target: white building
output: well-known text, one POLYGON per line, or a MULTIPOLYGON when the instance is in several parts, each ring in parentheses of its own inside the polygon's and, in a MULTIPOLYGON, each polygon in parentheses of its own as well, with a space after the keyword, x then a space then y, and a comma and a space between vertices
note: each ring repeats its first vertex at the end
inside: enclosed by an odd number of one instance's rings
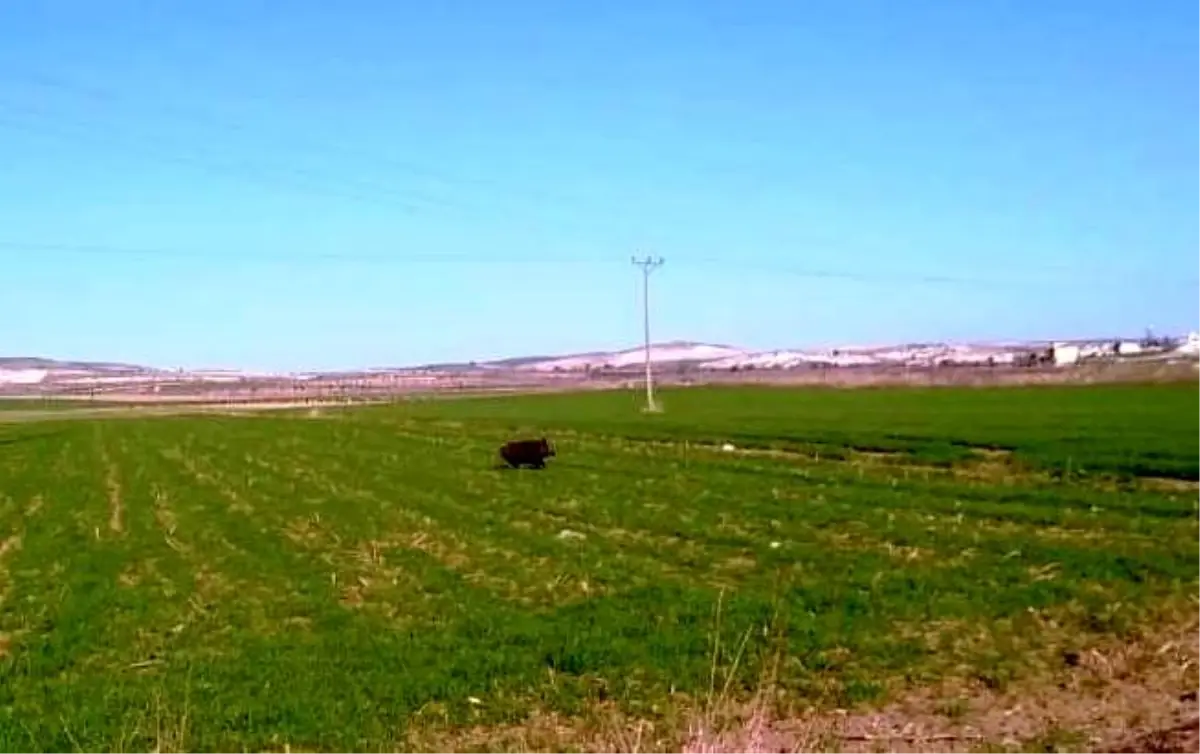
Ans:
POLYGON ((1080 347, 1075 345, 1063 344, 1054 344, 1052 349, 1053 353, 1054 362, 1056 366, 1063 366, 1075 364, 1080 360, 1080 347))
POLYGON ((1111 342, 1103 342, 1099 343, 1089 343, 1080 347, 1079 358, 1084 359, 1102 358, 1111 356, 1115 350, 1115 343, 1111 342))
POLYGON ((1192 332, 1187 335, 1184 342, 1177 348, 1177 352, 1185 354, 1194 355, 1200 354, 1200 333, 1192 332))

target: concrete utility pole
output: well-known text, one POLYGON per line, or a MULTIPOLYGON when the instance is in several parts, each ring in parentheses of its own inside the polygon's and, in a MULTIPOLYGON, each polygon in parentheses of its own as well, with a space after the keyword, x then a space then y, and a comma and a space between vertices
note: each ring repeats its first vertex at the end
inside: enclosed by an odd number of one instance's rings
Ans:
POLYGON ((631 260, 634 265, 642 267, 643 275, 644 332, 645 346, 645 375, 646 401, 645 412, 657 412, 661 410, 654 397, 653 388, 650 345, 650 332, 649 277, 651 272, 665 262, 662 258, 652 259, 646 256, 642 261, 633 256, 631 260))

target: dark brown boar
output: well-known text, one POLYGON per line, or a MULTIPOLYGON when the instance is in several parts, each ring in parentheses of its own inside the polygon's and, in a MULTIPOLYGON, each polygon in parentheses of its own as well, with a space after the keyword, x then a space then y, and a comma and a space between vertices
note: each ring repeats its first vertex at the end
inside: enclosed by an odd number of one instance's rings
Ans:
POLYGON ((511 441, 503 445, 500 449, 500 455, 507 465, 513 468, 528 466, 538 469, 545 468, 545 458, 557 456, 555 449, 545 437, 534 440, 521 440, 511 441))

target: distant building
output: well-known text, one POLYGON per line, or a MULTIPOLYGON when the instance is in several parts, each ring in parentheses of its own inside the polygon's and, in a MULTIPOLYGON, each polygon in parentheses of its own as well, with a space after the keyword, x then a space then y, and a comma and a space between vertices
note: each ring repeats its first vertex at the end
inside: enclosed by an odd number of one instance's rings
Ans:
POLYGON ((1117 354, 1123 356, 1140 354, 1143 350, 1142 345, 1135 341, 1121 341, 1117 343, 1116 350, 1117 354))
POLYGON ((1052 348, 1053 359, 1056 366, 1064 366, 1076 364, 1080 358, 1080 347, 1075 345, 1063 344, 1055 344, 1052 348))
POLYGON ((1195 355, 1200 354, 1200 334, 1191 331, 1187 336, 1183 343, 1176 349, 1178 353, 1189 355, 1195 355))

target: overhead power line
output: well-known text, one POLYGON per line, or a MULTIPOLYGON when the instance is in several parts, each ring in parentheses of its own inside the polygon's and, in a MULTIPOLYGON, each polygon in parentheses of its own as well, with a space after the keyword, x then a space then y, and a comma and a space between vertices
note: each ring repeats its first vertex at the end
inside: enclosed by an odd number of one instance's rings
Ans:
MULTIPOLYGON (((309 195, 334 198, 401 211, 410 216, 430 210, 448 210, 470 216, 504 215, 503 201, 520 193, 512 191, 497 192, 498 200, 481 203, 446 197, 432 193, 353 178, 333 177, 292 165, 268 165, 240 160, 219 153, 216 157, 192 150, 169 146, 157 136, 132 135, 97 127, 95 123, 80 123, 32 107, 15 108, 0 101, 0 127, 58 140, 95 145, 100 154, 107 154, 116 149, 161 163, 180 165, 218 176, 309 195), (4 110, 26 116, 27 120, 4 116, 4 110)), ((589 214, 584 206, 572 208, 559 198, 534 213, 524 212, 529 233, 544 232, 547 227, 562 225, 614 245, 626 243, 633 230, 610 217, 589 214)), ((511 224, 510 214, 504 219, 511 224)))
MULTIPOLYGON (((248 163, 221 154, 216 161, 162 146, 164 140, 123 133, 134 144, 120 145, 149 152, 157 160, 260 183, 401 210, 409 215, 437 207, 477 213, 480 208, 424 192, 345 177, 334 178, 290 164, 285 166, 248 163)), ((676 260, 683 263, 716 266, 810 279, 875 284, 897 284, 1024 288, 1029 286, 1086 287, 1109 284, 1122 273, 1099 270, 1051 270, 1023 265, 1014 276, 887 273, 799 267, 773 262, 755 262, 751 256, 724 258, 698 257, 676 260)), ((496 188, 509 198, 522 194, 540 201, 554 201, 556 213, 573 200, 557 192, 532 191, 508 187, 501 181, 479 177, 450 176, 443 171, 385 155, 367 153, 341 144, 308 140, 308 152, 324 151, 345 156, 354 156, 404 172, 432 177, 442 182, 496 188)), ((273 254, 256 250, 221 255, 222 260, 231 258, 298 263, 310 261, 479 263, 516 262, 511 258, 498 259, 493 256, 340 252, 329 253, 273 254)), ((86 121, 72 131, 70 120, 36 108, 11 108, 7 109, 44 120, 36 125, 0 116, 0 124, 45 136, 99 141, 107 150, 115 144, 86 121)), ((8 243, 0 243, 0 249, 49 253, 84 253, 215 258, 213 252, 172 249, 134 249, 114 247, 8 243)), ((152 103, 158 111, 180 122, 199 122, 228 131, 251 134, 254 129, 206 113, 202 108, 152 103)), ((80 94, 94 100, 110 101, 135 100, 110 89, 70 82, 59 77, 26 73, 35 85, 80 94)), ((596 219, 597 227, 588 231, 591 238, 604 237, 606 242, 621 243, 625 240, 612 237, 613 223, 596 219)), ((1153 283, 1160 287, 1198 287, 1197 279, 1178 277, 1164 281, 1156 277, 1153 283)), ((604 262, 607 258, 567 259, 542 256, 536 262, 604 262)))
POLYGON ((0 241, 0 253, 37 253, 94 256, 123 256, 195 259, 224 263, 240 261, 253 262, 275 262, 296 266, 311 262, 400 264, 461 264, 478 265, 503 264, 613 264, 612 256, 571 256, 533 255, 525 256, 398 251, 390 252, 274 252, 259 250, 204 251, 193 249, 45 243, 29 243, 0 241))
MULTIPOLYGON (((872 273, 825 268, 803 267, 789 264, 757 261, 749 257, 742 257, 736 263, 728 258, 701 257, 691 259, 690 263, 724 268, 736 264, 740 270, 761 272, 765 274, 793 276, 811 279, 886 285, 895 284, 907 284, 1019 289, 1040 288, 1038 295, 1044 295, 1044 290, 1094 289, 1107 285, 1126 285, 1132 277, 1126 272, 1074 268, 1064 275, 1061 269, 1052 271, 1018 264, 1016 274, 1007 276, 977 275, 957 275, 887 272, 872 273)), ((1147 282, 1164 289, 1176 287, 1196 288, 1200 283, 1197 278, 1179 277, 1165 280, 1156 272, 1147 282)))
POLYGON ((87 142, 100 145, 107 153, 115 147, 142 154, 158 162, 180 165, 212 174, 300 192, 350 200, 361 204, 373 204, 410 213, 436 205, 452 204, 443 199, 410 191, 402 191, 361 181, 341 179, 331 180, 317 172, 294 166, 263 165, 225 157, 215 159, 164 146, 162 141, 139 136, 135 143, 122 143, 110 134, 103 134, 97 129, 86 125, 72 130, 69 123, 37 109, 5 107, 11 112, 45 118, 45 123, 33 124, 9 117, 0 117, 0 125, 12 130, 24 131, 38 136, 87 142))
MULTIPOLYGON (((140 132, 132 148, 164 161, 256 182, 353 199, 357 201, 398 205, 410 211, 435 207, 478 213, 494 207, 465 204, 459 199, 449 199, 429 192, 404 189, 356 179, 334 178, 293 166, 266 166, 233 160, 224 154, 217 162, 161 148, 164 140, 140 132)), ((298 148, 296 155, 325 155, 354 158, 371 166, 431 179, 444 186, 486 190, 493 197, 509 201, 523 198, 536 203, 553 203, 557 214, 571 213, 571 204, 581 204, 582 198, 566 196, 562 190, 540 190, 478 175, 456 175, 412 161, 325 140, 298 137, 289 132, 283 139, 298 148)), ((79 138, 96 141, 98 120, 83 121, 37 108, 7 106, 8 110, 44 120, 35 126, 18 120, 0 118, 0 125, 56 138, 79 138), (74 134, 63 128, 73 120, 78 129, 74 134)), ((278 151, 280 134, 261 131, 207 112, 204 108, 155 101, 150 108, 157 116, 192 127, 199 124, 223 132, 272 137, 272 150, 278 151)), ((103 102, 135 101, 144 109, 148 103, 96 84, 83 84, 48 74, 24 71, 25 83, 103 102)), ((600 232, 612 232, 612 221, 589 218, 600 232)), ((5 80, 20 80, 10 71, 5 80)), ((107 139, 103 145, 109 148, 114 144, 107 139)), ((125 131, 118 123, 118 133, 125 131)))
MULTIPOLYGON (((357 159, 376 165, 449 184, 484 187, 503 190, 506 195, 523 194, 537 201, 561 201, 563 197, 560 192, 545 192, 514 187, 502 181, 486 177, 455 175, 414 161, 376 152, 369 152, 340 143, 304 137, 300 134, 290 132, 284 136, 294 145, 301 147, 305 153, 324 153, 357 159)), ((190 125, 200 123, 219 130, 246 135, 254 135, 255 129, 242 123, 216 116, 200 107, 180 105, 158 101, 151 103, 138 99, 138 104, 143 107, 150 103, 157 115, 190 125)), ((25 71, 26 83, 45 88, 81 95, 93 100, 108 102, 131 102, 136 99, 114 89, 71 81, 58 76, 25 71)), ((10 69, 6 78, 10 83, 19 80, 10 69)))
MULTIPOLYGON (((215 263, 260 262, 297 266, 310 263, 441 264, 481 265, 512 264, 608 265, 617 263, 618 259, 609 254, 569 255, 546 253, 524 255, 447 253, 397 250, 387 251, 345 251, 277 252, 259 248, 227 248, 222 250, 64 243, 10 240, 0 240, 0 256, 28 255, 127 256, 208 260, 215 263)), ((727 257, 678 257, 674 263, 683 267, 710 267, 742 273, 751 272, 802 279, 885 285, 922 285, 960 287, 1038 289, 1038 295, 1043 295, 1046 289, 1094 289, 1099 281, 1094 277, 1055 278, 1031 269, 1019 277, 1008 278, 896 273, 864 273, 859 271, 815 268, 755 260, 747 255, 731 255, 727 257)), ((1186 287, 1194 291, 1198 286, 1196 279, 1181 278, 1165 281, 1156 277, 1153 283, 1161 288, 1186 287)), ((1130 279, 1127 275, 1118 280, 1123 285, 1130 279)))
MULTIPOLYGON (((460 202, 412 190, 379 185, 375 182, 341 178, 330 180, 329 176, 294 166, 264 166, 222 156, 216 161, 162 148, 162 139, 137 138, 137 143, 125 145, 151 152, 160 161, 176 163, 218 174, 372 204, 413 213, 432 207, 473 211, 460 202)), ((749 271, 807 279, 895 285, 994 287, 1066 286, 1071 287, 1126 286, 1132 276, 1110 270, 1070 270, 1023 267, 1018 276, 999 277, 908 273, 866 273, 850 270, 799 268, 783 263, 759 262, 742 256, 727 258, 683 258, 678 262, 749 271)), ((456 263, 473 264, 522 262, 510 257, 438 255, 431 253, 373 253, 351 252, 273 253, 256 250, 217 254, 210 251, 167 249, 129 249, 113 246, 9 243, 0 243, 0 251, 55 253, 95 253, 103 255, 237 259, 295 264, 313 262, 412 263, 456 263)), ((450 175, 417 163, 371 154, 339 144, 311 142, 312 150, 362 158, 411 173, 429 175, 452 184, 498 187, 509 197, 522 194, 493 179, 450 175)), ((37 108, 9 108, 47 121, 38 125, 0 117, 0 124, 50 137, 99 140, 107 149, 114 144, 89 123, 72 132, 69 121, 37 108)), ((35 84, 109 102, 131 99, 113 90, 38 73, 24 73, 35 84)), ((245 133, 253 129, 205 113, 202 108, 156 103, 156 109, 173 119, 191 124, 198 121, 224 130, 245 133)), ((1164 287, 1197 287, 1200 281, 1158 276, 1146 283, 1164 287)), ((608 258, 581 259, 544 256, 527 261, 538 263, 606 263, 608 258)), ((526 195, 562 204, 564 197, 536 191, 526 195)), ((611 223, 587 233, 593 237, 604 237, 613 230, 611 223)))

